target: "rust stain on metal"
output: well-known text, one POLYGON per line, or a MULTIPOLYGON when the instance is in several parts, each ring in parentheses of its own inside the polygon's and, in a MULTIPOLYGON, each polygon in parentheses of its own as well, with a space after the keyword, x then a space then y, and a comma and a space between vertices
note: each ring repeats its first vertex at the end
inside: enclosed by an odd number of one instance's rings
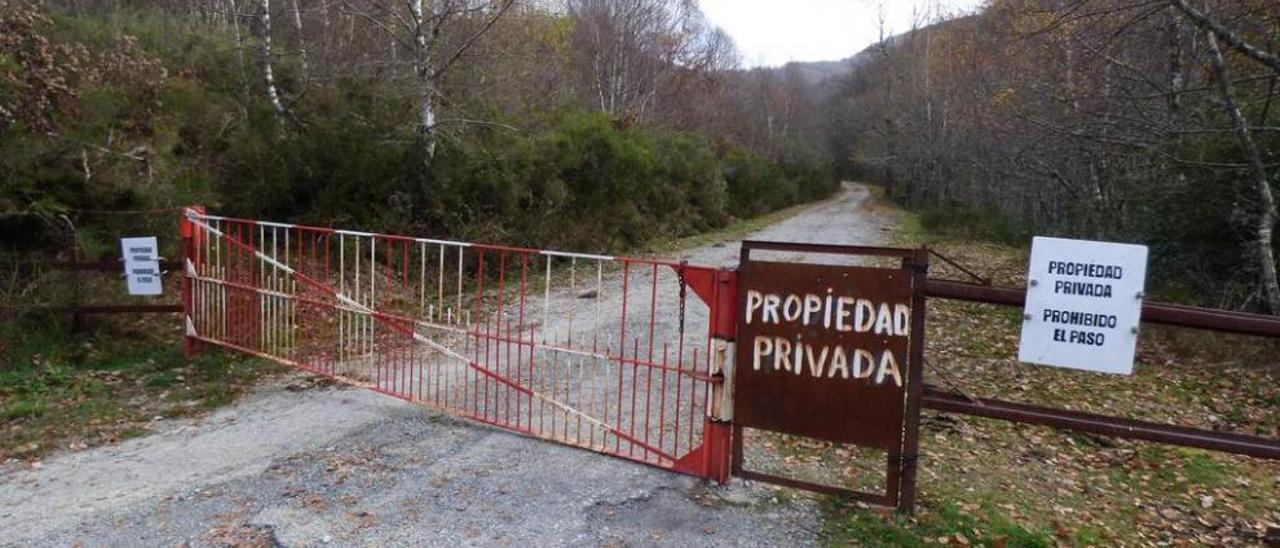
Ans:
POLYGON ((738 311, 734 420, 742 426, 897 451, 902 445, 912 309, 912 277, 909 270, 751 261, 742 263, 739 272, 738 311))
MULTIPOLYGON (((1280 337, 1280 320, 1274 316, 1156 302, 1145 302, 1142 307, 1141 321, 1145 322, 1216 331, 1270 337, 1280 337)), ((931 279, 926 281, 925 290, 929 297, 1020 307, 1024 305, 1026 292, 1024 288, 1004 287, 976 284, 947 280, 931 279)))

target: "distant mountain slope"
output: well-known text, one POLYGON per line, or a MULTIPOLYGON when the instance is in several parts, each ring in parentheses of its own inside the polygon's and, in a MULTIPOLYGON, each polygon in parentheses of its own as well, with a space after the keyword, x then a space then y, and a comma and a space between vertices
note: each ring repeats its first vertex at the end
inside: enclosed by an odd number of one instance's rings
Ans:
MULTIPOLYGON (((800 62, 791 62, 772 69, 783 73, 790 67, 795 66, 806 84, 812 86, 817 86, 846 75, 868 64, 877 50, 882 46, 878 43, 873 43, 862 50, 851 56, 837 60, 800 62)), ((964 15, 891 36, 884 40, 890 49, 906 41, 913 33, 924 32, 938 29, 957 24, 962 21, 971 20, 974 15, 964 15)))

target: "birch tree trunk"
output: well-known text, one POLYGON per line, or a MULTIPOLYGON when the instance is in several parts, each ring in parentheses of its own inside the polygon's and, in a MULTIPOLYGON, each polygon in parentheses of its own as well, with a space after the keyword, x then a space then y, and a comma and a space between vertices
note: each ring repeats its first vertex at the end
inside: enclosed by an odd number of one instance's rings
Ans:
POLYGON ((1210 17, 1207 3, 1202 11, 1197 11, 1185 0, 1170 0, 1171 4, 1208 34, 1222 40, 1237 51, 1254 60, 1268 66, 1279 75, 1280 73, 1280 57, 1264 50, 1247 42, 1241 37, 1210 17))
POLYGON ((1181 18, 1175 8, 1170 7, 1167 30, 1169 53, 1169 85, 1168 112, 1171 123, 1179 116, 1182 107, 1181 96, 1185 81, 1185 73, 1183 60, 1182 31, 1181 18))
POLYGON ((271 34, 270 5, 270 0, 259 0, 259 19, 261 27, 261 48, 263 77, 268 100, 279 123, 283 126, 285 111, 278 92, 273 71, 273 58, 271 34))
POLYGON ((232 27, 236 46, 237 60, 241 90, 242 95, 241 99, 242 111, 244 110, 243 106, 251 97, 246 69, 243 36, 240 29, 240 16, 236 0, 228 0, 232 27))
POLYGON ((436 94, 435 77, 431 65, 431 45, 435 43, 439 27, 435 24, 435 3, 433 1, 429 20, 423 6, 423 0, 413 0, 411 4, 412 14, 415 22, 414 35, 415 56, 414 61, 415 77, 417 81, 420 114, 419 129, 426 141, 426 151, 428 163, 433 159, 436 148, 435 132, 436 128, 436 94), (429 31, 432 35, 432 40, 428 42, 427 35, 429 31))
POLYGON ((310 82, 310 73, 309 58, 307 42, 303 33, 303 28, 300 5, 301 0, 293 0, 292 5, 292 21, 298 43, 300 63, 300 68, 304 82, 310 82))
POLYGON ((1250 178, 1257 194, 1256 228, 1254 245, 1259 264, 1264 295, 1271 314, 1280 314, 1280 283, 1277 279, 1276 263, 1273 248, 1273 235, 1276 213, 1276 205, 1259 149, 1252 137, 1248 124, 1235 100, 1235 91, 1214 32, 1205 31, 1214 76, 1222 97, 1223 106, 1232 120, 1237 138, 1247 157, 1250 178))
POLYGON ((322 65, 323 76, 327 79, 331 77, 333 64, 332 55, 332 48, 334 40, 332 31, 333 25, 332 26, 331 2, 326 1, 321 3, 321 22, 320 57, 322 65))

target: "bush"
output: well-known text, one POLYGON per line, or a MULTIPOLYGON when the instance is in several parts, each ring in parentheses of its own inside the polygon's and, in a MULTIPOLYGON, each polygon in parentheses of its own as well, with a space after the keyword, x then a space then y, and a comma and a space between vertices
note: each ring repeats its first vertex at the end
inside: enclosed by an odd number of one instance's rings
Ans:
MULTIPOLYGON (((4 245, 65 246, 60 214, 81 223, 72 209, 145 209, 202 203, 212 210, 236 216, 547 247, 614 252, 636 247, 653 238, 683 236, 829 194, 837 184, 828 162, 796 145, 776 159, 735 147, 717 149, 702 135, 620 123, 605 115, 571 108, 511 124, 527 128, 519 132, 487 126, 467 127, 440 140, 431 159, 400 90, 381 80, 344 78, 312 86, 290 109, 290 118, 282 128, 260 96, 243 97, 235 70, 234 45, 212 31, 176 32, 172 21, 124 14, 115 29, 99 20, 60 16, 48 36, 88 61, 59 69, 84 71, 73 94, 58 100, 51 116, 32 120, 56 128, 58 137, 20 124, 0 127, 0 177, 4 233, 23 236, 4 245)), ((493 120, 503 117, 491 105, 477 104, 467 107, 493 120)), ((283 87, 292 78, 288 64, 279 67, 283 87)), ((0 55, 0 71, 22 69, 0 55)), ((103 250, 116 231, 103 229, 103 250)))
POLYGON ((733 149, 726 157, 723 169, 729 195, 730 212, 740 218, 752 217, 777 208, 789 201, 794 194, 793 189, 783 188, 788 182, 779 177, 775 167, 768 162, 761 156, 743 149, 733 149))
POLYGON ((932 233, 970 240, 982 240, 1013 245, 1022 245, 1029 242, 1030 234, 1026 229, 993 206, 977 209, 953 203, 923 209, 919 212, 921 224, 932 233))

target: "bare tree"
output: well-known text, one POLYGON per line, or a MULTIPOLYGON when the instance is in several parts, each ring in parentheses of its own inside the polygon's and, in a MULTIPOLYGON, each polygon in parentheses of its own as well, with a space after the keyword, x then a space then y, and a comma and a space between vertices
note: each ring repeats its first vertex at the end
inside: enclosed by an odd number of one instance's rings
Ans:
POLYGON ((736 66, 736 55, 732 53, 732 43, 724 33, 709 25, 695 3, 688 0, 574 0, 569 3, 569 13, 575 23, 572 39, 576 73, 580 76, 583 88, 589 90, 596 108, 615 117, 640 120, 651 116, 665 98, 679 95, 690 82, 690 75, 704 76, 714 70, 736 66))
POLYGON ((245 47, 243 35, 240 27, 240 15, 236 0, 227 0, 227 8, 230 14, 231 26, 236 46, 237 64, 239 80, 241 88, 241 101, 248 101, 251 96, 249 88, 244 50, 245 47))
POLYGON ((274 63, 274 56, 272 48, 272 42, 270 6, 270 0, 259 0, 259 6, 258 21, 259 19, 262 65, 262 75, 268 101, 278 122, 283 125, 285 112, 276 84, 273 67, 274 63))
POLYGON ((892 180, 896 195, 910 205, 995 209, 1018 225, 1042 231, 1093 237, 1146 240, 1162 250, 1157 259, 1176 258, 1186 278, 1207 301, 1226 306, 1250 306, 1258 294, 1273 313, 1280 313, 1274 298, 1274 200, 1267 182, 1274 179, 1276 122, 1272 104, 1275 54, 1261 45, 1275 42, 1274 0, 1212 0, 1202 9, 1190 8, 1191 0, 1068 0, 993 0, 974 16, 930 24, 889 39, 860 56, 867 60, 851 79, 839 102, 841 146, 856 155, 855 168, 875 168, 892 180), (1183 220, 1171 221, 1168 200, 1186 200, 1183 220), (1223 268, 1227 260, 1244 268, 1223 268), (1242 62, 1230 63, 1235 52, 1242 62))
POLYGON ((1248 123, 1236 102, 1236 93, 1225 61, 1218 44, 1216 32, 1205 32, 1206 39, 1215 78, 1218 84, 1223 106, 1233 123, 1236 137, 1245 153, 1249 175, 1256 190, 1257 207, 1254 248, 1257 258, 1263 291, 1270 311, 1274 314, 1280 314, 1280 283, 1277 279, 1273 234, 1276 216, 1276 204, 1260 152, 1252 136, 1248 123))
POLYGON ((413 34, 414 72, 417 82, 420 120, 419 125, 420 131, 427 136, 427 157, 434 158, 436 143, 432 134, 436 127, 436 114, 440 93, 432 66, 432 46, 438 42, 443 27, 430 23, 438 20, 440 16, 436 11, 438 4, 433 1, 430 6, 432 12, 424 13, 423 0, 412 0, 410 4, 412 13, 411 30, 413 34))
POLYGON ((1186 0, 1170 0, 1171 4, 1183 13, 1199 27, 1248 57, 1271 68, 1275 72, 1280 73, 1280 56, 1275 55, 1249 43, 1237 34, 1210 17, 1207 9, 1202 12, 1189 5, 1186 0))
POLYGON ((304 83, 310 81, 310 62, 307 41, 304 31, 301 5, 301 0, 292 0, 292 22, 294 29, 300 63, 300 69, 304 83))
POLYGON ((371 1, 342 0, 345 11, 353 17, 361 19, 389 37, 403 49, 410 52, 419 113, 418 129, 423 136, 428 159, 434 158, 440 127, 446 124, 475 122, 464 118, 440 118, 439 111, 445 102, 444 81, 451 71, 515 4, 514 0, 407 0, 407 14, 397 8, 395 4, 371 1))

